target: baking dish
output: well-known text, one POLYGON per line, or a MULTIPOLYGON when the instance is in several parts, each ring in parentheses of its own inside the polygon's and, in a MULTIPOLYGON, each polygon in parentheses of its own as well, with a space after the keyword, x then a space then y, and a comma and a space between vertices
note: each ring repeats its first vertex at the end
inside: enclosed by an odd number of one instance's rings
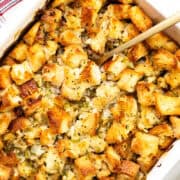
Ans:
MULTIPOLYGON (((177 157, 178 157, 178 155, 180 147, 179 141, 176 141, 172 146, 172 147, 167 153, 167 154, 165 153, 160 160, 154 167, 149 174, 148 177, 149 180, 154 179, 158 177, 158 179, 162 179, 166 177, 170 170, 175 167, 174 166, 175 164, 176 166, 179 160, 177 157), (163 173, 166 172, 168 173, 163 173)), ((33 13, 42 6, 44 6, 44 4, 41 0, 41 3, 32 8, 31 12, 29 12, 28 18, 31 17, 35 16, 34 15, 33 13), (31 14, 32 16, 29 15, 31 14)), ((8 47, 6 46, 5 48, 5 44, 6 45, 10 46, 8 45, 10 44, 16 39, 18 35, 16 35, 15 39, 11 39, 11 41, 8 39, 4 40, 4 49, 2 47, 2 52, 8 47)), ((20 25, 18 25, 18 28, 15 28, 16 30, 13 29, 13 32, 17 32, 21 31, 21 29, 25 28, 20 25)), ((22 23, 24 26, 24 22, 26 22, 30 20, 26 18, 22 23)), ((23 4, 18 4, 21 5, 23 4)), ((38 2, 37 0, 36 2, 38 2)))

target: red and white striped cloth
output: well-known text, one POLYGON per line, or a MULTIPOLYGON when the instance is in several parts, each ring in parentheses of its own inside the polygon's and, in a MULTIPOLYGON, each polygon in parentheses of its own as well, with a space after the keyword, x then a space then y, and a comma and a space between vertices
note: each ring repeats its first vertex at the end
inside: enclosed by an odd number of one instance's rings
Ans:
POLYGON ((23 0, 0 0, 0 15, 1 17, 4 13, 17 4, 21 1, 23 0))

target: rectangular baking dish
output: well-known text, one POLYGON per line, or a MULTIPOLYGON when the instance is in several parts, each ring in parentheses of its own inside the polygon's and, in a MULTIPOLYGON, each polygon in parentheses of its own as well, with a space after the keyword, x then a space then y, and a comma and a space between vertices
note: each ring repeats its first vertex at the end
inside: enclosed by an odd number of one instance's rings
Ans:
MULTIPOLYGON (((3 56, 5 51, 17 40, 19 36, 31 21, 32 22, 38 11, 39 10, 45 6, 48 1, 46 0, 40 0, 32 1, 22 0, 12 8, 8 10, 5 14, 1 14, 0 17, 0 58, 3 56)), ((147 180, 176 180, 180 179, 180 174, 179 170, 180 168, 180 140, 176 140, 167 151, 162 156, 149 173, 148 172, 147 180)), ((143 1, 141 1, 141 5, 143 5, 143 1)))

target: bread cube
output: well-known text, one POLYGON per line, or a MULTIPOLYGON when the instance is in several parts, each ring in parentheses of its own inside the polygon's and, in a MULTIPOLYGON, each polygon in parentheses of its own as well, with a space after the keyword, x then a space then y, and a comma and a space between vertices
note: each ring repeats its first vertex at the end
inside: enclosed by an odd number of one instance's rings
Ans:
POLYGON ((24 38, 23 38, 25 42, 29 45, 33 45, 34 41, 35 42, 37 34, 39 30, 41 24, 42 23, 38 22, 36 23, 35 23, 31 29, 25 34, 24 38))
POLYGON ((57 7, 61 5, 66 5, 72 2, 74 0, 54 0, 52 4, 53 9, 54 8, 57 7))
POLYGON ((10 167, 6 166, 0 164, 0 179, 5 180, 9 180, 11 176, 12 172, 12 169, 10 167))
POLYGON ((170 118, 170 122, 171 122, 174 134, 175 139, 176 138, 180 138, 180 118, 175 116, 171 116, 170 118))
POLYGON ((45 50, 44 46, 37 43, 34 44, 34 45, 29 48, 28 61, 31 67, 33 72, 37 72, 45 63, 47 59, 46 58, 45 50))
POLYGON ((164 33, 160 32, 161 33, 157 33, 146 40, 147 43, 150 48, 156 50, 163 48, 173 53, 174 52, 178 49, 178 48, 177 44, 173 41, 167 36, 164 33))
POLYGON ((50 109, 47 113, 49 120, 49 124, 50 128, 54 129, 56 132, 61 134, 66 133, 69 129, 70 125, 71 127, 72 120, 71 115, 67 112, 61 109, 55 108, 51 108, 53 109, 50 109))
POLYGON ((150 28, 152 26, 152 22, 150 18, 137 6, 132 6, 134 7, 131 7, 129 14, 130 18, 133 23, 137 28, 139 31, 143 32, 150 28))
POLYGON ((107 74, 107 79, 110 80, 114 81, 118 80, 122 71, 127 67, 129 62, 127 57, 122 55, 118 55, 120 56, 114 56, 112 60, 110 60, 103 65, 103 69, 107 74))
POLYGON ((133 46, 133 47, 129 49, 128 54, 129 59, 134 62, 138 61, 140 58, 145 57, 148 53, 148 51, 146 47, 143 43, 139 43, 133 46))
POLYGON ((27 59, 28 50, 28 46, 24 43, 22 42, 17 45, 15 47, 10 53, 9 56, 20 62, 21 62, 27 59))
POLYGON ((5 89, 7 87, 11 85, 12 81, 11 82, 10 71, 10 66, 6 65, 5 65, 1 67, 0 68, 0 89, 5 89))
POLYGON ((55 137, 55 131, 53 129, 49 128, 46 129, 41 131, 40 134, 40 141, 41 145, 48 145, 46 146, 51 145, 54 143, 55 137))
POLYGON ((163 115, 180 115, 180 97, 175 97, 164 95, 160 93, 156 93, 155 95, 156 103, 156 107, 159 112, 163 115))
POLYGON ((134 153, 138 154, 143 157, 146 157, 152 155, 150 156, 154 156, 157 155, 158 151, 159 140, 158 137, 148 134, 140 132, 136 132, 135 136, 132 141, 131 148, 134 153))
POLYGON ((176 67, 176 60, 174 55, 168 51, 164 49, 160 49, 154 54, 153 54, 152 58, 154 66, 158 69, 161 69, 170 70, 176 67))
POLYGON ((20 64, 16 64, 12 66, 11 75, 12 80, 18 85, 21 85, 33 78, 33 74, 30 64, 29 65, 28 61, 24 61, 24 62, 20 64))
POLYGON ((138 100, 139 103, 144 106, 150 106, 155 105, 155 96, 154 96, 156 88, 156 85, 152 83, 144 82, 146 81, 140 81, 142 82, 138 82, 136 88, 138 100))
POLYGON ((165 81, 168 82, 166 83, 170 85, 172 89, 175 88, 179 87, 180 85, 180 69, 178 70, 179 69, 175 70, 177 69, 171 71, 165 75, 165 81))
POLYGON ((142 74, 139 73, 131 69, 126 68, 128 69, 123 70, 120 75, 120 77, 118 83, 118 87, 122 90, 129 92, 133 92, 135 91, 135 87, 138 81, 142 78, 142 74))
POLYGON ((85 62, 87 61, 87 55, 85 51, 83 50, 81 46, 77 45, 69 45, 71 46, 67 46, 65 49, 65 51, 63 55, 62 54, 62 59, 65 64, 73 68, 76 68, 80 66, 85 62))

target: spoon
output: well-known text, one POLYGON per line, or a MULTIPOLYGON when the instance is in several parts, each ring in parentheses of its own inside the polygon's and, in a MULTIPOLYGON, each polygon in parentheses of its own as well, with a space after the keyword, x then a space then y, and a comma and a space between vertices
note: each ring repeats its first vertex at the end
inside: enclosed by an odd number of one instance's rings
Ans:
POLYGON ((159 32, 164 30, 180 21, 180 11, 178 11, 178 12, 164 20, 152 27, 146 31, 140 34, 134 38, 125 43, 114 49, 108 52, 107 52, 102 56, 97 56, 96 64, 101 65, 105 62, 115 54, 117 54, 123 51, 128 48, 129 48, 138 43, 141 42, 146 39, 159 32))

